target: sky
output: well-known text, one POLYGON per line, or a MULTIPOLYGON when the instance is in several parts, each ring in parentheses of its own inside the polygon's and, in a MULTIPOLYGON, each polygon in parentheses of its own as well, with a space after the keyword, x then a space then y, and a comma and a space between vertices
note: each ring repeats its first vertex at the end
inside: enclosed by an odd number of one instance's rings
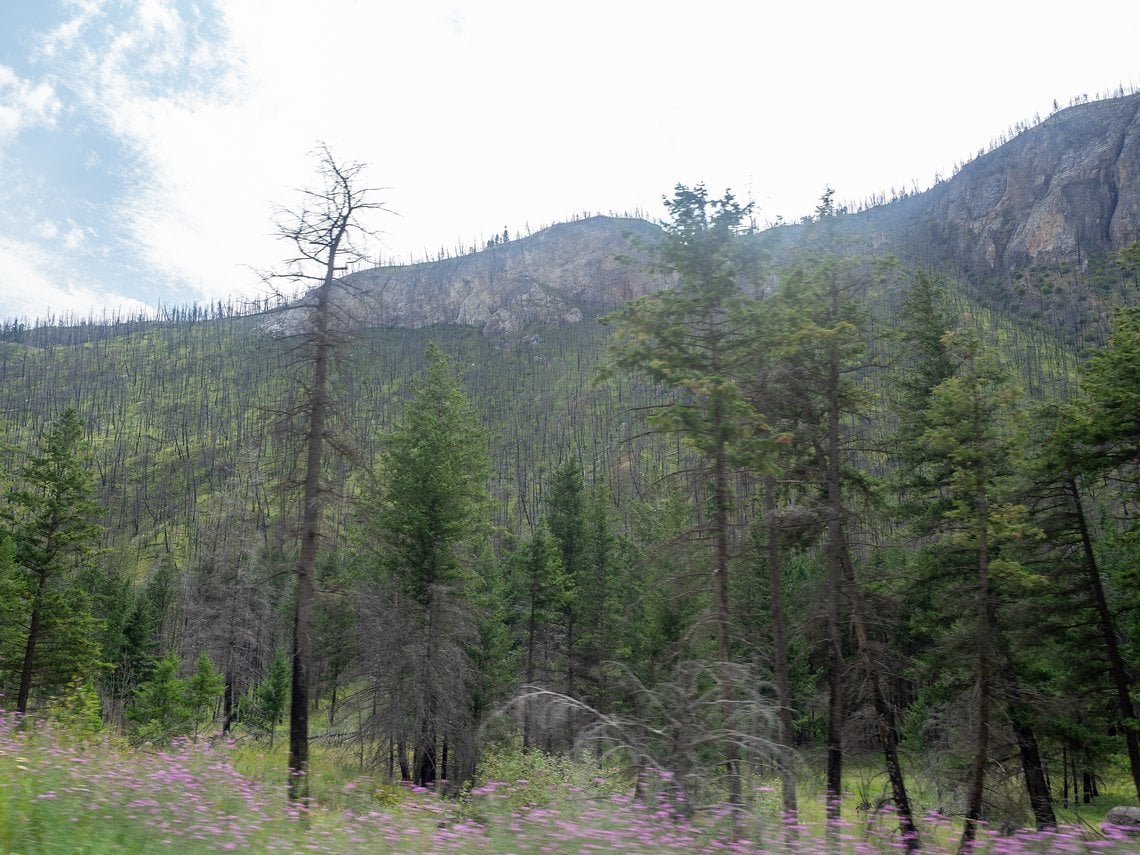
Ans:
POLYGON ((852 204, 892 188, 923 189, 1013 126, 1085 95, 1140 88, 1135 36, 1140 30, 1140 3, 1124 0, 1069 3, 959 0, 955 3, 725 0, 319 0, 0 0, 0 319, 95 318, 190 303, 241 302, 267 293, 260 273, 282 270, 290 248, 274 235, 281 210, 299 206, 302 188, 318 186, 314 149, 326 144, 340 163, 364 162, 363 182, 387 210, 366 224, 378 231, 368 254, 383 263, 412 261, 464 250, 504 231, 521 235, 584 213, 635 213, 658 220, 677 182, 754 200, 761 225, 810 213, 826 186, 852 204))

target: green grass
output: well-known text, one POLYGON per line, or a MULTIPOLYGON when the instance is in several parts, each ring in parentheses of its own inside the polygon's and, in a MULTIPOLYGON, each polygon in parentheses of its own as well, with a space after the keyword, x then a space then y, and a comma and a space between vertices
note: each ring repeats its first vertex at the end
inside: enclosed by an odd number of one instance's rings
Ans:
MULTIPOLYGON (((631 799, 632 780, 613 770, 602 770, 588 762, 502 748, 487 751, 479 781, 454 800, 366 775, 349 758, 317 748, 313 755, 312 806, 304 812, 291 807, 285 798, 283 745, 270 752, 252 743, 241 745, 186 741, 167 749, 138 749, 106 736, 81 741, 45 723, 18 727, 13 717, 0 714, 0 854, 90 853, 321 852, 335 853, 392 852, 539 852, 548 855, 596 852, 730 852, 865 853, 896 848, 892 818, 857 811, 858 802, 881 785, 873 771, 854 766, 850 778, 854 791, 843 808, 850 822, 826 836, 820 787, 810 779, 802 786, 799 836, 785 847, 778 792, 765 781, 751 781, 752 807, 743 824, 744 839, 732 841, 727 813, 715 810, 697 812, 691 821, 680 820, 664 791, 640 804, 631 799)), ((981 850, 1015 855, 1033 852, 1136 852, 1136 846, 1098 839, 1097 822, 1118 793, 1110 791, 1093 805, 1066 816, 1086 824, 1051 837, 1006 838, 981 850)), ((948 820, 929 819, 922 824, 927 852, 954 852, 960 825, 948 820)), ((917 802, 928 795, 916 789, 917 802)))

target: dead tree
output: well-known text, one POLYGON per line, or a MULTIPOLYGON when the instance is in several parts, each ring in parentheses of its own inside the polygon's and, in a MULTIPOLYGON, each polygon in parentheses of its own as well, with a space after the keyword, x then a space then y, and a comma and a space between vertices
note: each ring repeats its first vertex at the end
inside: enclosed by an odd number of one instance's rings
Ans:
MULTIPOLYGON (((289 789, 290 800, 307 800, 308 734, 308 713, 313 652, 313 627, 317 557, 321 533, 321 506, 325 490, 321 465, 330 436, 328 424, 333 402, 330 386, 330 371, 334 348, 345 340, 350 326, 338 314, 338 297, 346 296, 348 287, 337 275, 353 262, 366 260, 363 242, 374 234, 361 221, 368 212, 385 210, 381 203, 370 200, 376 189, 360 187, 363 163, 338 164, 327 146, 321 145, 316 151, 321 188, 303 190, 300 208, 278 212, 278 236, 292 244, 297 253, 287 261, 287 272, 271 275, 271 280, 287 280, 310 291, 302 300, 299 323, 285 326, 285 331, 296 343, 295 353, 305 373, 306 395, 290 413, 299 419, 302 450, 300 548, 296 569, 295 608, 293 626, 292 677, 290 716, 289 789)), ((288 310, 296 318, 296 308, 288 310)))

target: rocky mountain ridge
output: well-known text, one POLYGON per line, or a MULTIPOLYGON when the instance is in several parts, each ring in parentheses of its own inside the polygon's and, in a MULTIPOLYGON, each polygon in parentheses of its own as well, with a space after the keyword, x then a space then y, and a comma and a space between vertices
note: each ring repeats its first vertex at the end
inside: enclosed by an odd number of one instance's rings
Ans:
MULTIPOLYGON (((1140 94, 1068 107, 965 165, 957 174, 926 191, 881 206, 836 218, 835 239, 854 252, 895 253, 976 283, 982 297, 1005 300, 1037 275, 1037 302, 1054 301, 1050 311, 1092 317, 1088 294, 1070 297, 1058 278, 1077 277, 1140 238, 1140 94)), ((573 324, 581 320, 581 307, 603 309, 674 284, 668 275, 649 272, 644 262, 647 248, 660 236, 660 227, 643 220, 599 216, 568 222, 464 256, 403 267, 384 267, 348 275, 338 301, 358 323, 415 328, 443 323, 479 325, 489 337, 511 336, 530 327, 573 324)), ((794 225, 772 228, 763 235, 777 256, 801 243, 809 230, 794 225)), ((301 318, 288 312, 274 323, 287 325, 301 318)))
MULTIPOLYGON (((555 225, 523 238, 491 245, 483 250, 458 257, 400 267, 382 267, 346 275, 334 298, 339 310, 357 323, 413 328, 442 324, 479 325, 490 338, 507 337, 536 326, 564 326, 582 321, 582 306, 603 310, 673 284, 672 276, 650 272, 645 264, 646 248, 660 237, 660 228, 644 220, 596 216, 555 225)), ((301 317, 295 308, 274 319, 274 329, 288 328, 301 317)))
POLYGON ((965 165, 957 175, 910 199, 866 212, 867 221, 881 223, 897 233, 896 240, 929 243, 939 248, 942 259, 977 276, 1007 278, 1027 268, 1063 264, 1085 266, 1091 259, 1118 251, 1140 237, 1140 98, 1139 94, 1069 107, 965 165))

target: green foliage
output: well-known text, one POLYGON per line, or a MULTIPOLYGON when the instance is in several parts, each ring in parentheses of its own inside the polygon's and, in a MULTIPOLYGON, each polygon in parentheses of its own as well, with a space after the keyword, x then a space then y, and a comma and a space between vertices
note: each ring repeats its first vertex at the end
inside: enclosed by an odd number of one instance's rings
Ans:
POLYGON ((1113 331, 1108 346, 1094 355, 1082 378, 1082 389, 1090 406, 1083 423, 1089 445, 1095 447, 1101 469, 1140 459, 1140 306, 1117 310, 1113 320, 1113 331))
POLYGON ((76 680, 95 676, 104 666, 99 657, 100 623, 92 613, 90 599, 81 583, 82 574, 91 567, 101 529, 90 520, 102 510, 96 499, 83 441, 84 425, 77 412, 69 408, 45 430, 39 445, 22 469, 19 483, 9 491, 2 514, 11 536, 11 558, 0 563, 9 619, 22 630, 3 634, 0 643, 7 642, 7 649, 0 651, 0 685, 18 685, 16 708, 24 712, 34 689, 47 697, 76 680))
POLYGON ((648 419, 650 426, 663 433, 675 433, 706 458, 727 452, 740 462, 760 468, 768 447, 763 438, 764 421, 750 404, 740 381, 754 367, 756 323, 752 300, 760 285, 763 258, 757 244, 742 235, 752 206, 741 206, 729 192, 721 200, 710 200, 703 185, 690 189, 678 184, 674 198, 665 202, 671 216, 658 252, 657 268, 677 276, 677 287, 632 300, 604 320, 615 328, 608 345, 609 364, 602 373, 603 378, 620 369, 641 374, 670 391, 670 399, 656 406, 648 419))
POLYGON ((549 627, 558 623, 567 604, 573 596, 559 553, 558 544, 544 526, 540 526, 532 535, 525 539, 516 553, 512 565, 510 586, 516 615, 515 622, 529 641, 524 640, 524 646, 540 643, 549 627))
POLYGON ((261 681, 240 704, 239 718, 242 724, 257 735, 267 737, 272 748, 277 727, 283 720, 290 701, 290 664, 284 651, 278 650, 271 661, 261 681))
POLYGON ((426 607, 433 586, 457 583, 465 576, 463 547, 483 528, 486 517, 486 487, 489 467, 485 433, 478 416, 461 389, 445 354, 433 344, 428 347, 428 375, 415 384, 401 424, 385 443, 379 475, 364 499, 365 515, 376 542, 379 562, 413 600, 426 607))
POLYGON ((216 668, 208 654, 204 651, 196 658, 194 672, 187 680, 187 700, 189 709, 196 728, 203 721, 212 721, 224 686, 224 677, 216 668))
POLYGON ((177 737, 195 735, 203 722, 212 719, 223 687, 223 678, 204 651, 196 658, 194 672, 187 679, 179 676, 181 664, 176 654, 172 652, 156 662, 150 677, 135 690, 133 703, 127 714, 133 725, 131 733, 132 742, 164 744, 177 737))
POLYGON ((180 662, 176 654, 170 653, 157 662, 150 677, 136 689, 133 704, 127 715, 133 723, 131 734, 133 741, 163 744, 176 737, 189 735, 193 729, 194 718, 186 681, 179 676, 180 662))
POLYGON ((103 731, 103 721, 101 705, 97 689, 91 682, 76 682, 69 687, 52 710, 52 718, 69 734, 80 739, 87 739, 103 731))

